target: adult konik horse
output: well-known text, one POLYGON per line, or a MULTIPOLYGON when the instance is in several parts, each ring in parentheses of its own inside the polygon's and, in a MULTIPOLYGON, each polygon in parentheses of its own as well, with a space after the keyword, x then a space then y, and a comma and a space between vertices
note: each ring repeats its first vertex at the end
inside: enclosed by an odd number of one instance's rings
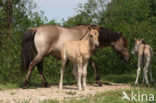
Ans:
MULTIPOLYGON (((51 55, 57 58, 58 59, 60 59, 60 51, 64 43, 68 41, 78 40, 82 39, 88 30, 88 25, 82 25, 74 26, 70 28, 60 27, 62 26, 47 25, 43 25, 38 27, 28 29, 25 34, 22 41, 22 68, 24 69, 28 69, 28 72, 26 77, 24 81, 24 85, 23 88, 26 88, 30 78, 31 73, 34 67, 37 66, 38 71, 41 76, 42 82, 42 86, 46 87, 47 85, 47 83, 43 74, 43 61, 45 56, 51 55), (34 56, 35 52, 36 54, 35 59, 34 56)), ((101 27, 100 26, 99 35, 99 39, 100 47, 103 47, 112 46, 118 54, 124 58, 124 60, 128 61, 130 57, 127 47, 127 41, 124 36, 120 33, 119 34, 112 31, 108 29, 101 27)), ((95 66, 95 65, 94 61, 92 64, 95 70, 96 74, 96 80, 99 82, 100 77, 97 70, 95 66)))

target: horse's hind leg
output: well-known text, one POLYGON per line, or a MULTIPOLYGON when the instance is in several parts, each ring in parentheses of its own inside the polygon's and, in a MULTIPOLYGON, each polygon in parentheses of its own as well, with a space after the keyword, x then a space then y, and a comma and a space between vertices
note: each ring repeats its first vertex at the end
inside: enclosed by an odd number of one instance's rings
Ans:
MULTIPOLYGON (((145 82, 145 76, 143 71, 143 75, 142 84, 146 83, 145 82)), ((143 67, 144 67, 146 63, 146 59, 144 59, 142 63, 143 67)))
POLYGON ((149 72, 151 81, 153 84, 154 80, 152 74, 151 65, 149 65, 149 72))
POLYGON ((38 55, 37 55, 31 63, 30 63, 27 75, 24 81, 24 87, 22 88, 26 88, 29 80, 30 78, 31 73, 33 69, 36 65, 38 63, 41 61, 42 61, 43 57, 44 56, 38 55))
POLYGON ((144 71, 145 81, 146 79, 146 84, 149 84, 148 78, 147 74, 150 63, 150 60, 147 60, 146 64, 143 70, 144 71))
POLYGON ((43 87, 47 87, 48 83, 47 83, 43 74, 43 60, 37 64, 37 68, 42 80, 42 85, 43 87))
POLYGON ((141 70, 141 66, 140 68, 142 59, 139 55, 138 60, 138 64, 137 75, 136 79, 135 84, 138 84, 138 81, 141 70))

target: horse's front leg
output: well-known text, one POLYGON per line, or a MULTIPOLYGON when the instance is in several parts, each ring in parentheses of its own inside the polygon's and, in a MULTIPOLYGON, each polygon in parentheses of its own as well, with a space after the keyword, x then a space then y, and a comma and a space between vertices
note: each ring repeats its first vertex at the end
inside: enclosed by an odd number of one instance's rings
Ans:
POLYGON ((140 55, 138 58, 138 64, 137 75, 136 79, 135 84, 138 84, 138 80, 141 70, 141 60, 142 62, 141 57, 140 55))
POLYGON ((83 86, 84 90, 87 90, 86 81, 87 73, 87 69, 88 61, 86 62, 84 62, 83 67, 82 73, 83 77, 83 86))
POLYGON ((102 84, 100 80, 100 75, 98 69, 97 70, 96 65, 95 63, 91 58, 90 61, 94 70, 96 83, 97 84, 100 86, 102 86, 102 84))

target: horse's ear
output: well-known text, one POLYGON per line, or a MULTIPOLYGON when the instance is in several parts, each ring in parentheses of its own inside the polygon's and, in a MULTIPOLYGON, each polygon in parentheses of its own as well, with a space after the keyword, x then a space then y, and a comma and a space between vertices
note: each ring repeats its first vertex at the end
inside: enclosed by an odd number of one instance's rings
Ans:
POLYGON ((89 25, 88 28, 90 30, 93 28, 89 25))
POLYGON ((99 31, 100 27, 99 25, 95 28, 99 31))
POLYGON ((138 39, 134 38, 135 41, 138 41, 136 40, 138 39))

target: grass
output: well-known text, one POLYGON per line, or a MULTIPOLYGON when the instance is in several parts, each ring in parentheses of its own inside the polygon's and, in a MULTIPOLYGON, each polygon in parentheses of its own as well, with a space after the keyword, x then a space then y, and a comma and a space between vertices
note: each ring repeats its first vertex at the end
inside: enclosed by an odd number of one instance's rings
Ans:
MULTIPOLYGON (((117 75, 101 75, 101 80, 102 84, 107 85, 109 85, 111 83, 121 83, 133 85, 136 78, 136 72, 132 73, 128 73, 117 75)), ((4 84, 0 84, 0 90, 13 89, 20 88, 18 87, 22 88, 22 84, 23 86, 22 82, 19 84, 10 84, 12 83, 4 84)), ((36 80, 38 81, 32 80, 34 81, 30 81, 29 89, 33 89, 40 88, 41 86, 41 80, 36 80)), ((64 79, 63 84, 65 85, 69 85, 76 84, 74 77, 73 77, 69 80, 64 79)), ((89 77, 87 78, 87 82, 88 84, 92 84, 96 82, 95 81, 94 76, 89 77)), ((48 81, 49 85, 58 85, 59 81, 60 80, 50 81, 52 80, 48 81)), ((139 85, 137 86, 142 87, 142 85, 140 85, 141 83, 142 78, 142 74, 141 74, 139 79, 139 85)), ((152 75, 154 76, 154 80, 156 80, 156 75, 152 75)), ((154 85, 151 86, 155 88, 156 88, 156 84, 154 85)), ((153 73, 154 74, 156 73, 156 69, 153 73)), ((40 78, 39 76, 38 78, 40 78)))
POLYGON ((71 95, 76 95, 76 92, 68 91, 70 92, 66 92, 66 94, 71 95))
MULTIPOLYGON (((78 100, 74 99, 69 101, 65 101, 65 103, 139 103, 136 101, 122 100, 123 95, 122 91, 123 92, 122 90, 118 91, 111 91, 103 93, 97 94, 94 96, 83 99, 78 100)), ((139 92, 141 96, 141 94, 148 94, 146 95, 153 94, 156 98, 156 93, 155 90, 151 89, 135 89, 131 90, 123 90, 129 95, 127 96, 131 97, 131 91, 132 91, 137 94, 140 95, 138 94, 139 92)), ((155 103, 156 101, 156 99, 152 102, 146 102, 145 97, 143 102, 142 100, 140 103, 155 103)))
POLYGON ((41 102, 39 103, 59 103, 59 101, 55 100, 45 100, 41 102))
POLYGON ((10 95, 12 95, 17 94, 15 92, 11 92, 10 95))
POLYGON ((13 84, 9 83, 7 84, 0 84, 0 90, 5 90, 12 89, 16 89, 20 87, 16 84, 13 84))
MULTIPOLYGON (((80 99, 64 100, 63 102, 65 103, 156 103, 156 98, 153 99, 155 100, 153 101, 149 101, 150 94, 155 95, 153 96, 156 97, 156 95, 155 89, 149 88, 145 88, 143 89, 139 89, 125 90, 111 91, 98 94, 97 94, 94 96, 89 97, 81 99, 80 99), (146 94, 148 98, 146 102, 146 98, 144 96, 143 101, 141 101, 139 102, 138 100, 138 96, 141 95, 144 94, 146 94), (122 100, 123 95, 123 91, 125 91, 126 92, 128 96, 131 100, 123 99, 122 100), (138 101, 133 100, 132 100, 131 96, 132 90, 136 95, 136 100, 138 101)), ((54 100, 46 100, 44 101, 40 103, 59 103, 58 101, 54 100)), ((141 97, 140 99, 141 100, 141 97)))

